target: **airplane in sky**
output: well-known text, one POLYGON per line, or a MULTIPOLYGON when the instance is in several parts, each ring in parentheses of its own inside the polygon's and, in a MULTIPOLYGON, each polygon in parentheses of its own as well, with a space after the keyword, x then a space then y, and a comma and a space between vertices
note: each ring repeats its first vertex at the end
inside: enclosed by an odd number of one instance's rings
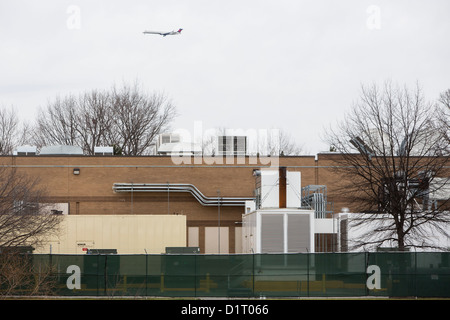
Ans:
POLYGON ((167 32, 151 31, 145 31, 142 33, 147 34, 158 34, 163 36, 164 37, 168 35, 179 35, 183 29, 182 30, 181 28, 176 31, 167 32))

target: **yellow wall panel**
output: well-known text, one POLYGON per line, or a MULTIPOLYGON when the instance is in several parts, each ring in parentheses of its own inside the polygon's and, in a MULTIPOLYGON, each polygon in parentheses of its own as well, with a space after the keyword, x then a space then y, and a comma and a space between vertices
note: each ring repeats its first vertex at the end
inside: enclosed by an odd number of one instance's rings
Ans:
POLYGON ((81 254, 86 253, 85 249, 117 249, 117 254, 157 254, 164 253, 166 247, 186 247, 186 216, 182 215, 68 215, 63 217, 63 220, 60 225, 59 235, 51 238, 44 244, 33 252, 38 253, 69 254, 81 254))

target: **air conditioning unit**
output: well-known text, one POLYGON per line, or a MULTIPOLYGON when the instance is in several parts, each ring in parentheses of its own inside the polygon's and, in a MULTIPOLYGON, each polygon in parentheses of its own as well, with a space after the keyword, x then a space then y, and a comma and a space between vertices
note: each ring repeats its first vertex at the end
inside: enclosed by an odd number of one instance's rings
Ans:
POLYGON ((113 155, 113 147, 105 147, 97 146, 99 147, 94 147, 94 154, 97 155, 113 155))
POLYGON ((21 146, 17 147, 17 151, 16 149, 13 154, 15 155, 24 156, 36 155, 37 149, 37 147, 35 146, 24 145, 26 146, 21 146))
POLYGON ((298 209, 260 209, 252 212, 248 214, 244 214, 242 219, 243 223, 242 232, 243 240, 243 253, 285 253, 314 252, 314 231, 315 227, 314 214, 314 210, 298 209))

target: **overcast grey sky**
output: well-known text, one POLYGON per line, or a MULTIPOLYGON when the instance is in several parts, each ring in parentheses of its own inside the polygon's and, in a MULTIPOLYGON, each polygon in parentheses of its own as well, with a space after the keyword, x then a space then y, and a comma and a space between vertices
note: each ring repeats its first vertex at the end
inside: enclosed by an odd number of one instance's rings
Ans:
POLYGON ((32 120, 37 110, 58 95, 75 94, 88 90, 109 88, 113 85, 138 80, 147 91, 164 91, 178 107, 179 115, 172 127, 194 131, 194 121, 201 121, 203 128, 224 127, 239 129, 282 129, 291 134, 311 155, 329 148, 319 138, 325 129, 344 114, 358 98, 361 84, 381 83, 386 80, 413 86, 418 80, 429 100, 436 99, 441 92, 450 88, 450 0, 415 1, 366 1, 362 0, 346 1, 229 0, 141 1, 93 0, 79 1, 18 0, 0 2, 0 106, 15 106, 23 120, 32 120), (181 36, 164 37, 143 34, 144 29, 169 31, 184 28, 181 36))

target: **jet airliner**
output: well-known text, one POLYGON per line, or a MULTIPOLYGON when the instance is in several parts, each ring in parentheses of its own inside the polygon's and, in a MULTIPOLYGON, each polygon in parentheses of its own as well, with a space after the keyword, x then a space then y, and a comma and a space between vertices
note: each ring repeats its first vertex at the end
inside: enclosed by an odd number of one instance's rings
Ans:
POLYGON ((164 37, 168 35, 179 35, 183 29, 182 30, 181 28, 176 31, 167 32, 151 31, 145 31, 142 33, 147 34, 155 34, 162 35, 164 37))

